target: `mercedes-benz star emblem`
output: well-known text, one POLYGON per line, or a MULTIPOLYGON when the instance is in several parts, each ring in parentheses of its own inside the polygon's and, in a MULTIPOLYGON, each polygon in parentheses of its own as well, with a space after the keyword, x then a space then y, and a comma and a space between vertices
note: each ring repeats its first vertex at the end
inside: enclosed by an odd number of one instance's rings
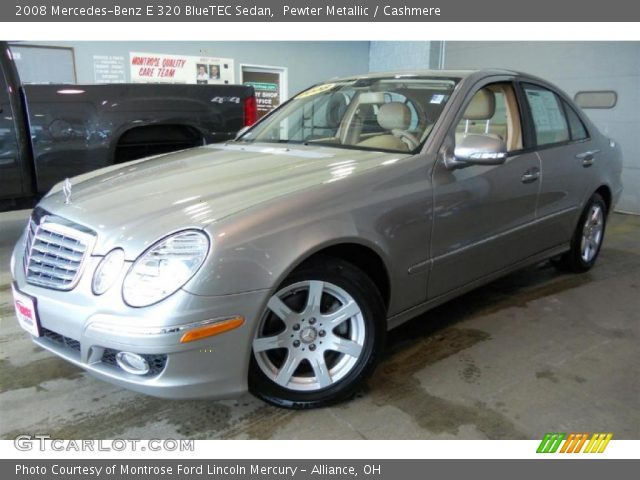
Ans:
POLYGON ((71 204, 72 189, 72 185, 70 179, 66 178, 64 182, 62 190, 64 197, 64 204, 67 205, 71 204))

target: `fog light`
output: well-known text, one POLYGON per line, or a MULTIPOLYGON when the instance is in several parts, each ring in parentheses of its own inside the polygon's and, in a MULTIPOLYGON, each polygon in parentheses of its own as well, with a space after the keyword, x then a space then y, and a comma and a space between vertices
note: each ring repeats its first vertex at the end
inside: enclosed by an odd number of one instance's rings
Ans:
POLYGON ((136 375, 146 375, 150 370, 150 366, 146 359, 140 355, 128 352, 119 352, 116 356, 116 362, 122 369, 129 373, 136 375))

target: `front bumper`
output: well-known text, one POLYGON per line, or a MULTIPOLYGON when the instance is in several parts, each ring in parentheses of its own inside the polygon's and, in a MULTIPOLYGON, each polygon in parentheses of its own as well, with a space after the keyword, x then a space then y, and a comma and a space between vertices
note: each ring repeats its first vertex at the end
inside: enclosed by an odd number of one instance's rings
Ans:
POLYGON ((122 301, 120 288, 126 269, 121 272, 122 277, 104 295, 96 296, 91 292, 91 279, 101 257, 88 257, 82 278, 72 291, 59 291, 32 285, 26 282, 22 266, 24 247, 22 240, 14 248, 12 260, 12 273, 16 287, 21 292, 36 298, 38 316, 45 335, 32 338, 35 343, 105 381, 146 394, 166 398, 225 398, 234 397, 246 392, 252 340, 256 325, 268 297, 268 290, 221 296, 200 296, 181 290, 158 304, 143 308, 131 308, 122 301), (222 334, 187 343, 179 343, 184 332, 177 328, 205 321, 226 318, 240 315, 246 320, 240 327, 222 334), (113 362, 113 352, 131 352, 158 360, 158 368, 143 376, 127 373, 113 362))

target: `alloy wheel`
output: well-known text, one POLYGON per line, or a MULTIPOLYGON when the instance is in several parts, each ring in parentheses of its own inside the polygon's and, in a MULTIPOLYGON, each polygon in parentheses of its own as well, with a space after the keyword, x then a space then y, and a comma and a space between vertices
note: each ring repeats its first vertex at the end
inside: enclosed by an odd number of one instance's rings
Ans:
POLYGON ((594 203, 591 207, 585 221, 583 228, 580 251, 581 251, 581 257, 584 262, 588 263, 594 258, 597 253, 603 238, 604 218, 604 214, 600 205, 594 203))
POLYGON ((336 285, 326 281, 310 280, 295 283, 284 287, 269 299, 266 312, 262 319, 253 343, 253 351, 257 364, 266 376, 281 387, 298 391, 316 391, 332 386, 351 372, 362 354, 366 336, 366 326, 361 308, 349 293, 336 285))

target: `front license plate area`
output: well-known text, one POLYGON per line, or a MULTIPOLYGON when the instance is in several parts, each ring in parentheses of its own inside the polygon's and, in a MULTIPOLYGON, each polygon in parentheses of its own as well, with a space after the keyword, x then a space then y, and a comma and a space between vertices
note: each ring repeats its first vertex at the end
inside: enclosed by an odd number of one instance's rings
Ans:
POLYGON ((12 283, 12 290, 16 315, 20 326, 32 335, 36 337, 42 336, 37 311, 36 299, 19 291, 12 283))

